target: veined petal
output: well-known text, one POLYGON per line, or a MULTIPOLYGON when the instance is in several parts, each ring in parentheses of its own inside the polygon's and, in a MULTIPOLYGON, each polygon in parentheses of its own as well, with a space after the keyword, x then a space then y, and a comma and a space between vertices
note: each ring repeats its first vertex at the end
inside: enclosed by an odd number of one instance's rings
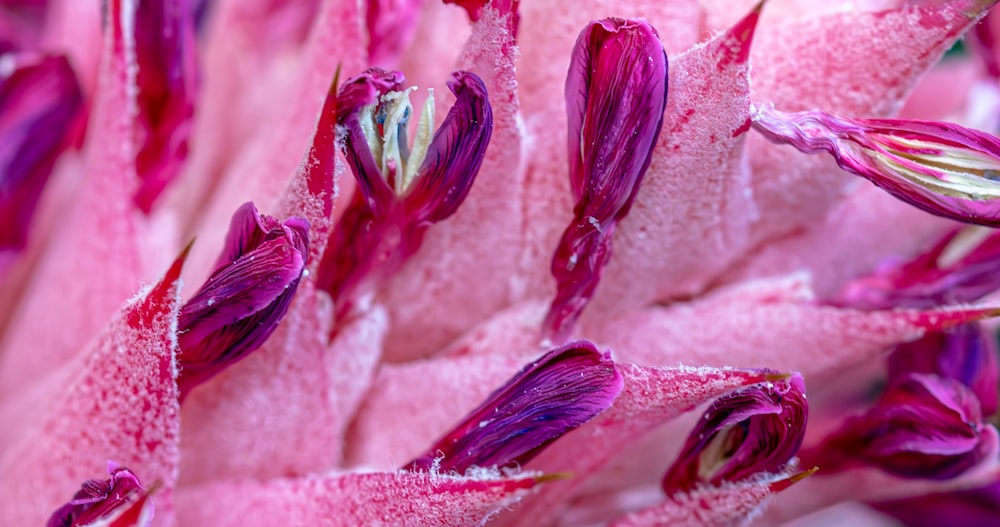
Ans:
POLYGON ((408 220, 415 224, 435 223, 446 219, 455 212, 467 196, 481 165, 492 134, 493 124, 492 111, 483 81, 476 74, 465 71, 456 71, 447 85, 457 99, 441 126, 435 133, 413 183, 404 198, 404 205, 408 210, 408 220))
POLYGON ((851 119, 819 111, 789 113, 778 111, 766 105, 755 105, 751 112, 753 127, 773 142, 789 144, 806 153, 827 152, 834 156, 841 168, 865 178, 897 198, 933 214, 965 222, 1000 227, 1000 139, 986 133, 949 123, 884 119, 851 119))
POLYGON ((471 467, 511 467, 526 463, 559 437, 585 423, 608 408, 623 388, 623 380, 607 353, 602 354, 589 341, 575 341, 553 350, 525 368, 503 386, 491 394, 484 403, 474 410, 456 427, 422 455, 405 466, 406 470, 438 471, 463 473, 471 467))
POLYGON ((129 74, 135 84, 134 99, 127 102, 135 111, 137 137, 136 168, 140 183, 135 196, 136 205, 148 213, 159 195, 180 171, 186 159, 196 96, 197 72, 193 14, 186 0, 159 0, 153 1, 113 0, 109 7, 115 29, 114 33, 119 45, 125 49, 124 57, 129 63, 129 74))
POLYGON ((872 465, 896 476, 941 480, 950 479, 961 474, 981 461, 988 452, 996 446, 997 434, 995 429, 983 422, 980 406, 974 394, 958 381, 925 374, 910 374, 893 381, 875 406, 866 413, 849 419, 819 446, 802 454, 803 460, 823 467, 824 472, 843 470, 859 464, 872 465))
POLYGON ((573 220, 565 231, 553 257, 551 269, 559 288, 542 328, 547 337, 556 341, 565 340, 593 293, 610 256, 611 240, 616 222, 627 214, 651 160, 652 150, 659 136, 666 102, 667 80, 667 58, 655 30, 643 20, 608 19, 593 22, 582 31, 574 48, 565 88, 569 132, 568 141, 571 186, 576 203, 573 220))
POLYGON ((804 382, 800 375, 792 374, 786 378, 743 388, 717 399, 709 408, 689 436, 678 458, 664 477, 662 485, 668 495, 690 491, 702 484, 717 486, 726 481, 739 481, 760 473, 777 473, 790 463, 803 441, 808 413, 804 382))
POLYGON ((307 258, 308 224, 303 220, 294 217, 282 224, 269 217, 261 217, 252 204, 248 202, 235 213, 224 257, 228 259, 213 273, 202 287, 181 309, 178 323, 179 359, 182 368, 178 379, 182 400, 190 390, 255 350, 269 337, 285 314, 296 291, 307 258))
POLYGON ((75 122, 82 104, 80 89, 72 69, 64 56, 51 56, 34 53, 8 52, 0 55, 0 226, 0 249, 20 249, 26 244, 33 213, 56 160, 65 144, 68 133, 75 122))
MULTIPOLYGON (((71 500, 54 513, 47 522, 47 527, 75 527, 98 526, 97 521, 108 520, 116 516, 123 516, 131 507, 147 497, 147 492, 141 485, 137 476, 126 468, 109 461, 108 468, 110 478, 106 480, 86 480, 71 500)), ((142 523, 131 523, 136 527, 147 527, 152 519, 151 510, 142 523)))

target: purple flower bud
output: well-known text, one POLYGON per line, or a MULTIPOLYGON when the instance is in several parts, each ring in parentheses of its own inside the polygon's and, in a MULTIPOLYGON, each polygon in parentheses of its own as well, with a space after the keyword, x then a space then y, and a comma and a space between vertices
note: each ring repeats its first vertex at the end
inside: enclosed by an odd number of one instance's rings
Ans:
POLYGON ((491 394, 487 399, 425 453, 405 466, 405 470, 434 470, 463 473, 470 467, 512 467, 528 462, 559 437, 585 423, 608 408, 623 388, 623 379, 607 353, 601 354, 591 342, 581 340, 568 343, 551 351, 526 367, 503 386, 491 394))
POLYGON ((931 250, 907 263, 885 266, 871 275, 852 281, 832 303, 841 306, 864 309, 880 309, 905 308, 926 309, 948 304, 961 304, 973 302, 1000 288, 1000 231, 981 227, 965 227, 948 234, 931 250))
POLYGON ((341 319, 349 313, 361 296, 376 290, 382 281, 393 274, 420 246, 426 229, 452 215, 466 198, 481 165, 492 131, 492 112, 482 80, 472 72, 456 71, 448 85, 457 100, 440 127, 434 132, 433 97, 429 97, 420 116, 413 145, 407 142, 407 127, 413 110, 401 74, 373 68, 345 83, 338 93, 337 120, 343 132, 343 150, 358 183, 358 190, 333 231, 317 276, 317 287, 328 292, 337 304, 337 318, 341 319))
POLYGON ((246 203, 234 213, 224 249, 216 269, 202 287, 180 310, 178 328, 180 372, 178 382, 182 401, 190 390, 246 356, 264 343, 284 316, 297 289, 307 259, 308 225, 304 219, 292 218, 283 223, 271 217, 260 215, 252 203, 246 203))
MULTIPOLYGON (((109 461, 108 468, 110 479, 104 480, 89 480, 83 483, 80 489, 70 501, 54 512, 47 522, 47 527, 80 527, 95 525, 98 520, 108 520, 112 518, 124 516, 126 510, 147 498, 148 494, 141 485, 136 475, 128 469, 109 461)), ((149 514, 142 523, 128 523, 140 527, 147 527, 153 516, 149 514)), ((105 525, 126 525, 113 522, 105 525)))
POLYGON ((665 475, 662 484, 664 491, 669 495, 690 491, 702 484, 717 486, 726 481, 740 481, 760 472, 775 473, 783 469, 797 453, 803 441, 808 413, 804 382, 798 373, 773 382, 749 386, 717 399, 709 408, 689 436, 678 458, 665 475))
POLYGON ((545 337, 559 343, 568 337, 577 319, 592 296, 611 255, 611 242, 616 223, 626 216, 647 169, 662 125, 667 89, 667 58, 655 30, 643 20, 609 18, 593 22, 581 32, 573 51, 565 88, 569 130, 568 143, 571 188, 576 202, 573 219, 564 232, 553 257, 551 267, 558 289, 543 326, 545 337))
POLYGON ((864 464, 877 467, 895 476, 941 480, 954 478, 976 464, 996 446, 997 436, 995 429, 983 422, 979 402, 974 394, 959 381, 924 374, 911 374, 893 379, 876 405, 863 415, 849 419, 817 448, 803 454, 803 459, 822 467, 824 472, 834 472, 864 464))
POLYGON ((75 123, 81 106, 81 95, 77 80, 65 56, 49 56, 36 53, 20 53, 10 52, 0 56, 5 65, 0 71, 0 166, 0 232, 0 249, 18 249, 25 245, 34 211, 56 160, 66 144, 68 133, 75 123))
POLYGON ((135 198, 136 205, 149 213, 155 200, 179 172, 186 158, 196 95, 197 66, 193 14, 186 0, 163 0, 132 2, 120 0, 113 0, 108 7, 113 18, 116 46, 127 46, 125 42, 133 41, 134 54, 123 53, 124 60, 136 62, 128 66, 134 70, 135 95, 136 123, 138 151, 136 155, 136 167, 140 182, 135 198))
POLYGON ((753 127, 773 142, 789 144, 806 153, 827 152, 834 156, 841 168, 865 178, 895 197, 935 215, 970 223, 1000 227, 1000 207, 996 204, 1000 195, 1000 139, 989 134, 950 123, 884 119, 850 119, 819 111, 786 113, 764 105, 753 105, 751 113, 753 127))
POLYGON ((991 415, 996 412, 998 400, 998 353, 995 337, 978 323, 973 322, 956 326, 947 330, 930 332, 918 340, 897 346, 889 357, 889 378, 893 379, 912 373, 932 374, 957 381, 968 387, 979 400, 983 415, 991 415))

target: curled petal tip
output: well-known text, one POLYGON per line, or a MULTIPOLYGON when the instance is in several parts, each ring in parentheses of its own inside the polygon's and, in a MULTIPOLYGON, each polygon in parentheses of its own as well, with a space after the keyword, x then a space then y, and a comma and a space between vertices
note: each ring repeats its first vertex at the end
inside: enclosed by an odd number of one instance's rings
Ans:
POLYGON ((784 490, 814 474, 819 470, 818 466, 811 467, 811 469, 799 472, 795 474, 770 483, 768 487, 771 491, 776 493, 784 490))

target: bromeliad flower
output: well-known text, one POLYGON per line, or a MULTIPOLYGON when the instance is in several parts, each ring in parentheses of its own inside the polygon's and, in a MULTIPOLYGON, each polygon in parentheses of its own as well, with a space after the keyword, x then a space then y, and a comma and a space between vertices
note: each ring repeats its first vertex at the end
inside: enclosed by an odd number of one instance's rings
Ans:
MULTIPOLYGON (((112 524, 139 525, 156 502, 151 527, 312 525, 515 526, 696 526, 813 524, 822 508, 896 504, 930 494, 989 499, 997 470, 996 431, 982 411, 990 400, 995 279, 991 230, 947 237, 959 226, 847 177, 832 159, 773 144, 751 128, 767 108, 888 119, 962 124, 899 139, 900 128, 851 136, 837 144, 869 162, 863 169, 895 170, 905 194, 925 206, 992 217, 995 201, 966 199, 990 184, 982 124, 994 119, 965 88, 976 84, 982 57, 947 51, 996 2, 984 0, 825 2, 803 11, 751 0, 644 0, 609 2, 386 0, 233 1, 117 0, 106 3, 48 0, 42 10, 0 9, 0 35, 37 55, 65 53, 79 83, 87 130, 72 134, 74 147, 45 156, 53 168, 30 223, 27 243, 0 282, 0 468, 0 525, 42 525, 89 481, 107 482, 106 459, 118 460, 154 490, 118 508, 112 524), (955 66, 945 94, 933 86, 955 66), (870 410, 873 386, 887 389, 870 410)), ((22 109, 41 106, 2 104, 0 126, 22 109)), ((8 159, 30 165, 32 149, 15 148, 8 159)))

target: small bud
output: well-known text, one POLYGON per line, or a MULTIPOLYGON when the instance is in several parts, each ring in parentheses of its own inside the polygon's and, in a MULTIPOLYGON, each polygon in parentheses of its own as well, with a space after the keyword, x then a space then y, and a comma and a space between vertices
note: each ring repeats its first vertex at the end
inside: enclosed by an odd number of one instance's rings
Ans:
POLYGON ((627 215, 647 169, 662 126, 667 90, 667 58, 656 31, 643 20, 609 18, 592 22, 581 32, 573 51, 565 87, 569 132, 568 142, 571 188, 576 202, 573 219, 565 230, 553 257, 551 271, 557 282, 557 292, 543 325, 544 337, 557 343, 568 338, 576 321, 594 293, 604 268, 610 260, 612 239, 616 223, 627 215))
POLYGON ((575 341, 553 350, 526 367, 490 396, 424 454, 405 466, 405 470, 456 472, 462 474, 470 467, 509 467, 521 465, 529 461, 556 439, 585 423, 608 408, 623 388, 623 380, 607 353, 602 354, 589 341, 575 341))
POLYGON ((748 478, 757 473, 777 473, 788 465, 799 449, 803 441, 808 413, 804 382, 800 374, 793 374, 783 379, 742 388, 713 402, 689 436, 678 458, 665 475, 662 484, 664 491, 669 495, 690 491, 702 484, 717 486, 726 481, 733 482, 748 478))
MULTIPOLYGON (((141 486, 137 476, 128 469, 109 461, 108 466, 109 480, 89 480, 83 483, 80 489, 71 500, 56 511, 48 520, 47 527, 81 527, 103 525, 108 525, 125 527, 126 523, 120 523, 113 521, 124 516, 132 506, 146 500, 148 496, 147 491, 141 486)), ((152 519, 151 504, 149 504, 150 512, 138 522, 127 522, 128 526, 147 527, 152 519)))
POLYGON ((969 223, 1000 227, 1000 147, 1000 139, 989 134, 950 123, 923 121, 883 119, 851 119, 819 111, 789 113, 778 111, 769 106, 757 104, 750 109, 753 128, 775 143, 789 144, 805 153, 826 152, 833 155, 840 167, 867 179, 896 198, 936 215, 969 223))
POLYGON ((297 289, 307 259, 308 223, 298 218, 291 218, 282 224, 272 217, 260 215, 252 203, 245 203, 233 216, 225 247, 215 270, 198 292, 181 308, 178 324, 180 374, 178 380, 182 401, 190 390, 246 356, 264 343, 284 316, 297 289))

